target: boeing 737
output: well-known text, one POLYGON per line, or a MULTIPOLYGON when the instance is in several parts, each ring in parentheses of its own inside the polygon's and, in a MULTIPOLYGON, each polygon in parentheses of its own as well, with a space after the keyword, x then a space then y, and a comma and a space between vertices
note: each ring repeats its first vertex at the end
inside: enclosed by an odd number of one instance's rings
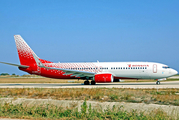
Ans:
POLYGON ((16 66, 21 70, 26 72, 30 74, 40 75, 45 77, 61 79, 81 79, 85 80, 83 85, 90 85, 89 80, 91 80, 91 85, 95 85, 97 83, 118 82, 122 79, 155 79, 157 80, 156 84, 160 84, 160 80, 165 80, 169 77, 178 74, 178 72, 164 64, 152 62, 98 62, 72 63, 55 63, 42 59, 39 58, 23 39, 20 35, 15 35, 14 38, 15 40, 18 53, 20 62, 20 66, 19 64, 15 64, 3 62, 0 62, 1 63, 16 66))

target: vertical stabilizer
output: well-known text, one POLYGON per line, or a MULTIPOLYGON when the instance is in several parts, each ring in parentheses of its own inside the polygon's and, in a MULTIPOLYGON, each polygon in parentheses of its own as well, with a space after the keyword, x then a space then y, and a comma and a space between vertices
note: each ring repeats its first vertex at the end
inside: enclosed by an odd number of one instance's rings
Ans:
POLYGON ((14 35, 14 38, 15 40, 18 53, 21 65, 28 65, 36 63, 34 59, 33 54, 37 56, 34 52, 28 45, 20 35, 14 35))

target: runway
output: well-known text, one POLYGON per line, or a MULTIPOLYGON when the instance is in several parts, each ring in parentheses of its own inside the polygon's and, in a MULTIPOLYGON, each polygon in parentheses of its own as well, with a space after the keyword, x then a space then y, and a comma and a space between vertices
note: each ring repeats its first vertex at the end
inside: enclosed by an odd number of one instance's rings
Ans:
POLYGON ((167 82, 162 82, 160 83, 162 84, 158 85, 157 86, 155 82, 136 82, 124 83, 120 82, 114 83, 98 83, 95 85, 86 85, 79 83, 43 83, 45 84, 37 83, 2 83, 0 84, 0 88, 157 88, 155 89, 162 88, 179 88, 179 81, 165 81, 167 82))

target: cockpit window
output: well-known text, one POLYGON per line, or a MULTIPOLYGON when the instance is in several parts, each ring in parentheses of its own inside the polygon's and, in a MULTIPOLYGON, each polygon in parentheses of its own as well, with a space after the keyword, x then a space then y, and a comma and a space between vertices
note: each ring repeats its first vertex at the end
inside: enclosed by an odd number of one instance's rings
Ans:
POLYGON ((165 66, 161 67, 165 69, 167 69, 171 67, 165 66))

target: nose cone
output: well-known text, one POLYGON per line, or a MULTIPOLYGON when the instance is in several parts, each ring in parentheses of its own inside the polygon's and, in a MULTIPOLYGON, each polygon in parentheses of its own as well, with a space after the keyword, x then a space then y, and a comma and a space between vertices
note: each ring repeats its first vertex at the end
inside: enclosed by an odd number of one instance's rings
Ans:
POLYGON ((172 74, 175 75, 179 73, 175 70, 173 69, 172 69, 172 74))

